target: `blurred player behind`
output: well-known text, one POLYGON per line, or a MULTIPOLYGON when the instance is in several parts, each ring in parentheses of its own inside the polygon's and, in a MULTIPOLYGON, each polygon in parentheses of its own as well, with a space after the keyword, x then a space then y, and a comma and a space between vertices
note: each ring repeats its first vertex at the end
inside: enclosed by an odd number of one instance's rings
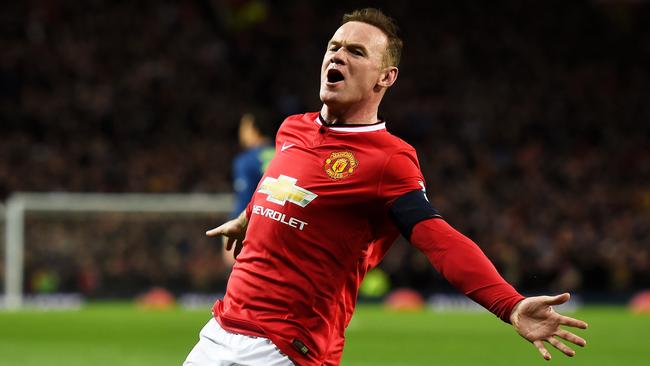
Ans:
POLYGON ((256 189, 258 183, 273 157, 275 153, 275 149, 273 143, 273 137, 275 134, 275 130, 272 124, 269 120, 268 114, 258 109, 250 109, 250 111, 243 114, 240 120, 238 135, 240 144, 244 150, 235 157, 232 168, 233 176, 233 188, 235 192, 235 204, 230 216, 231 219, 236 218, 246 207, 256 189))
MULTIPOLYGON (((269 114, 258 108, 250 108, 241 116, 238 131, 239 143, 244 150, 235 157, 232 164, 233 184, 233 189, 235 193, 233 208, 230 214, 230 220, 235 218, 244 211, 254 192, 262 176, 268 167, 275 154, 275 149, 273 143, 273 137, 275 133, 275 127, 271 121, 269 114)), ((230 266, 234 263, 234 259, 227 249, 227 237, 223 239, 223 261, 230 266)))

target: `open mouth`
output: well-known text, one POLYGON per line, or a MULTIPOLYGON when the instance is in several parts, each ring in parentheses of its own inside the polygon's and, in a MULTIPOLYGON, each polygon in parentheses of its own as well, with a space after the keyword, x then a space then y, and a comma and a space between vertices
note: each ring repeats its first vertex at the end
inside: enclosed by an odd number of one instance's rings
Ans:
POLYGON ((329 69, 326 76, 327 78, 327 82, 330 83, 336 83, 344 80, 344 77, 342 73, 337 69, 329 69))

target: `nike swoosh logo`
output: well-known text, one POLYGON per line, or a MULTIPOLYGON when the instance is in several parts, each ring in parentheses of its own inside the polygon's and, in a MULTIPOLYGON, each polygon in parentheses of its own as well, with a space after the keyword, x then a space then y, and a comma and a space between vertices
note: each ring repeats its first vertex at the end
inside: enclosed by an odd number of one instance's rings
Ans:
POLYGON ((284 143, 283 144, 281 148, 281 152, 286 150, 289 149, 289 148, 294 146, 296 144, 286 144, 286 142, 284 143))

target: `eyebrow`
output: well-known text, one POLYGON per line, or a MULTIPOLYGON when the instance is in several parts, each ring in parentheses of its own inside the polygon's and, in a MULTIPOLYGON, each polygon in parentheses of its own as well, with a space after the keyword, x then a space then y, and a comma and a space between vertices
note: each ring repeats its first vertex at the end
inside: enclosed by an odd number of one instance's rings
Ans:
POLYGON ((359 49, 365 53, 366 55, 369 54, 368 49, 363 45, 359 43, 348 43, 342 42, 335 40, 330 40, 328 43, 328 48, 332 45, 340 46, 344 46, 347 48, 359 49))

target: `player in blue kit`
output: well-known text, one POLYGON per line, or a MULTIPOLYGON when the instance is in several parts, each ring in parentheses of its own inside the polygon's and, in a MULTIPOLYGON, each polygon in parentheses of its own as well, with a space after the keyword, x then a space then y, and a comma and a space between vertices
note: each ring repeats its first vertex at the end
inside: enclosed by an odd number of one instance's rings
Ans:
POLYGON ((272 137, 275 131, 262 112, 255 112, 244 113, 240 119, 239 131, 239 138, 240 144, 245 150, 236 156, 233 163, 233 186, 235 193, 235 202, 233 210, 230 216, 231 219, 237 217, 246 207, 256 189, 258 183, 273 157, 275 153, 275 149, 272 137))

